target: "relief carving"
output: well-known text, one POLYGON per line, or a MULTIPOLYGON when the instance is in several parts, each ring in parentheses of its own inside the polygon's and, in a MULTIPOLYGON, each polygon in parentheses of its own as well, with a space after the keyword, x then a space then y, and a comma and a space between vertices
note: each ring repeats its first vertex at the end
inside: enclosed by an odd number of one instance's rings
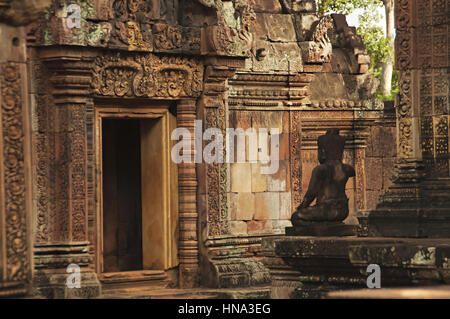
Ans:
POLYGON ((117 54, 97 58, 95 62, 92 86, 96 95, 124 97, 124 96, 133 97, 175 98, 190 97, 197 97, 201 94, 202 86, 203 68, 199 60, 192 58, 187 58, 176 56, 165 56, 159 57, 152 54, 142 55, 133 57, 117 54))
POLYGON ((311 40, 312 41, 302 42, 300 44, 302 52, 303 61, 307 63, 323 63, 330 62, 332 51, 332 45, 330 40, 328 36, 328 30, 334 28, 334 22, 332 16, 325 16, 318 22, 312 33, 311 40))

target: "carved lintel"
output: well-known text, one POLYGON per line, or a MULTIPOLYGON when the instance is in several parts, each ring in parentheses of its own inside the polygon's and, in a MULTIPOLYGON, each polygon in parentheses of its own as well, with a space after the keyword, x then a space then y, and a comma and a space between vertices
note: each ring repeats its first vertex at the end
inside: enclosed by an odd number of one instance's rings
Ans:
POLYGON ((126 55, 118 53, 98 57, 94 63, 92 85, 94 94, 101 96, 120 97, 140 97, 166 99, 177 99, 191 97, 198 97, 202 91, 203 73, 203 67, 199 60, 195 58, 189 58, 177 56, 158 56, 153 54, 137 55, 126 55))

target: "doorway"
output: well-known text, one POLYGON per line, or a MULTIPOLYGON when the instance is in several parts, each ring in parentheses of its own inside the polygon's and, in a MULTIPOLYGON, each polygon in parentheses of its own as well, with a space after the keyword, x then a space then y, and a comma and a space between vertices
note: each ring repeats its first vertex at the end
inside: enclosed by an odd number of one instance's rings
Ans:
POLYGON ((139 120, 133 119, 109 119, 105 118, 102 123, 103 149, 103 210, 104 220, 103 227, 104 245, 103 249, 104 267, 104 272, 113 272, 137 270, 143 270, 142 255, 142 203, 141 180, 141 149, 139 120))
POLYGON ((176 118, 166 110, 141 110, 135 112, 131 111, 102 109, 97 112, 99 169, 97 176, 102 185, 98 188, 99 200, 99 244, 97 270, 102 273, 132 272, 154 270, 163 271, 177 266, 178 262, 177 252, 178 248, 178 189, 177 166, 170 161, 170 151, 172 143, 169 132, 176 127, 176 118))

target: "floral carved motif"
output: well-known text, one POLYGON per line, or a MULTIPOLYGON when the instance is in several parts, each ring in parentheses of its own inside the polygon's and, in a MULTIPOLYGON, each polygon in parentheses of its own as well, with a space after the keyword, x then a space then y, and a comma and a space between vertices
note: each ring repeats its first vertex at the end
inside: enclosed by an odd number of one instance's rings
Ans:
POLYGON ((302 169, 301 165, 302 161, 301 146, 301 140, 302 136, 301 127, 301 116, 300 111, 290 111, 290 152, 291 174, 292 196, 292 207, 295 209, 301 202, 301 195, 302 187, 301 183, 302 179, 302 169))
POLYGON ((120 53, 115 55, 98 57, 95 62, 93 80, 92 84, 95 94, 105 96, 132 97, 172 98, 197 97, 201 94, 202 87, 203 67, 197 59, 193 58, 187 58, 176 56, 164 56, 160 57, 150 54, 135 56, 122 56, 120 53))
POLYGON ((4 171, 1 176, 4 187, 1 204, 4 205, 1 209, 5 211, 6 249, 6 281, 19 281, 27 279, 27 270, 29 262, 27 256, 27 240, 25 190, 24 145, 24 129, 22 119, 22 110, 21 91, 22 83, 20 77, 19 66, 14 63, 8 63, 0 67, 2 73, 0 81, 2 85, 1 96, 1 121, 3 138, 2 153, 4 171))

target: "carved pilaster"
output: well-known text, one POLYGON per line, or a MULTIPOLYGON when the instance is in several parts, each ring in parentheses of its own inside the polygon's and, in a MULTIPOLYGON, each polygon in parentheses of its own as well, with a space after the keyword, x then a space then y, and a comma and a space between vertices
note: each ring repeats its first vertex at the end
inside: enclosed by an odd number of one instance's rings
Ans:
MULTIPOLYGON (((198 242, 198 217, 196 197, 197 193, 197 179, 195 163, 180 163, 178 167, 179 199, 179 213, 180 235, 179 249, 180 271, 180 286, 184 288, 193 287, 197 286, 199 281, 198 272, 199 251, 198 242)), ((187 128, 191 133, 191 154, 194 154, 194 121, 196 117, 196 99, 184 99, 179 101, 177 109, 177 126, 187 128)))
POLYGON ((290 163, 291 167, 290 171, 291 175, 291 183, 292 205, 293 210, 297 208, 300 204, 302 199, 301 197, 302 189, 302 156, 301 152, 302 144, 301 111, 289 111, 290 119, 290 141, 289 145, 290 149, 290 163))
POLYGON ((28 125, 28 117, 25 93, 26 83, 26 66, 22 63, 6 62, 0 64, 1 73, 0 78, 0 169, 0 297, 10 297, 24 294, 28 292, 27 284, 31 280, 30 235, 29 229, 30 193, 28 167, 30 161, 28 148, 29 144, 28 125))
MULTIPOLYGON (((51 122, 46 133, 48 140, 49 154, 48 158, 35 158, 36 162, 46 161, 54 173, 48 181, 47 194, 50 203, 46 218, 48 231, 48 235, 37 235, 40 240, 35 243, 35 263, 37 288, 42 294, 56 298, 74 297, 75 296, 92 297, 100 294, 100 285, 96 276, 88 267, 91 260, 88 250, 88 177, 87 116, 93 106, 91 99, 91 58, 82 57, 79 52, 55 51, 49 51, 43 50, 41 54, 41 59, 50 77, 51 102, 47 100, 51 105, 46 105, 51 122), (66 267, 72 263, 77 264, 81 269, 81 288, 70 288, 66 286, 66 267)), ((36 232, 43 231, 40 226, 36 232)))

